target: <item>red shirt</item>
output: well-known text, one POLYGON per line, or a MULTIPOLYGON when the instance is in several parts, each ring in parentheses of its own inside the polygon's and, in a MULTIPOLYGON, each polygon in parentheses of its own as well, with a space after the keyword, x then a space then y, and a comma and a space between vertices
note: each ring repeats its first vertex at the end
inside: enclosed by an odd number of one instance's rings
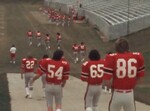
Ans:
POLYGON ((144 61, 143 56, 139 53, 125 52, 127 53, 116 53, 107 55, 105 60, 106 60, 104 67, 104 79, 107 80, 111 80, 109 79, 113 78, 112 84, 112 88, 116 89, 120 89, 124 90, 128 89, 132 89, 134 88, 136 84, 137 78, 143 77, 144 75, 145 69, 144 65, 144 61))
POLYGON ((74 46, 73 44, 72 49, 74 52, 78 52, 79 50, 79 46, 75 45, 74 46))
POLYGON ((41 37, 41 32, 36 32, 36 37, 41 37))
POLYGON ((93 61, 89 60, 89 61, 84 62, 82 65, 81 80, 89 82, 87 83, 89 84, 93 84, 91 85, 97 84, 101 84, 102 82, 103 74, 104 60, 93 61))
POLYGON ((84 45, 80 45, 79 48, 80 51, 86 51, 86 46, 84 45))
POLYGON ((68 21, 72 20, 71 19, 71 17, 68 17, 68 21))
POLYGON ((45 41, 46 42, 50 42, 50 36, 46 36, 45 41))
POLYGON ((58 35, 56 36, 57 40, 61 40, 62 36, 61 38, 61 35, 58 35))
POLYGON ((41 75, 45 73, 46 73, 46 80, 48 83, 52 83, 61 84, 61 83, 63 80, 67 80, 69 77, 70 66, 67 61, 63 60, 57 61, 50 59, 44 59, 40 65, 40 66, 37 71, 37 74, 41 75))
POLYGON ((35 58, 29 58, 31 59, 27 58, 23 58, 22 60, 22 64, 21 67, 24 71, 25 72, 34 72, 35 65, 37 64, 37 59, 35 58))
POLYGON ((30 31, 28 32, 27 33, 28 37, 32 37, 33 35, 34 34, 30 31))

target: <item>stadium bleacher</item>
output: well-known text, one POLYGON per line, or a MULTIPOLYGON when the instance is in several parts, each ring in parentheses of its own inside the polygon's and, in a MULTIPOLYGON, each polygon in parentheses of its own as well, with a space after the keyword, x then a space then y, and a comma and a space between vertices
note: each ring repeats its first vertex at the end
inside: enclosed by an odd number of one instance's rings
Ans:
POLYGON ((150 17, 150 0, 51 0, 52 2, 51 4, 56 6, 53 8, 61 8, 61 12, 62 11, 68 14, 69 14, 69 7, 72 6, 77 10, 80 16, 85 16, 86 20, 90 23, 97 26, 102 33, 104 37, 109 39, 110 40, 115 39, 121 36, 124 36, 143 29, 150 27, 150 21, 149 23, 150 17), (80 4, 82 4, 82 7, 79 7, 80 4))

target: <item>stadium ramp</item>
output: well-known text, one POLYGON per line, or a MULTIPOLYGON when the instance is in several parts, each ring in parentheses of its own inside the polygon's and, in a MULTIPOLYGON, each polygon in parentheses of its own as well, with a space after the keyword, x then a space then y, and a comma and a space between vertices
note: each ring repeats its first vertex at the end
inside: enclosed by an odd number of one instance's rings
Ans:
MULTIPOLYGON (((9 85, 9 89, 11 98, 11 111, 45 111, 47 110, 45 97, 44 99, 43 97, 43 93, 41 81, 39 78, 36 82, 35 80, 34 87, 33 98, 31 99, 25 99, 25 93, 24 84, 24 80, 22 80, 20 74, 18 73, 8 73, 7 76, 9 85)), ((84 111, 84 96, 86 89, 87 86, 86 83, 81 81, 80 79, 70 76, 70 77, 63 90, 63 110, 66 111, 84 111)), ((103 92, 101 95, 100 100, 98 104, 99 105, 98 110, 99 111, 107 111, 110 98, 111 98, 111 94, 105 93, 103 92)), ((150 111, 150 106, 144 104, 136 101, 137 111, 150 111)))

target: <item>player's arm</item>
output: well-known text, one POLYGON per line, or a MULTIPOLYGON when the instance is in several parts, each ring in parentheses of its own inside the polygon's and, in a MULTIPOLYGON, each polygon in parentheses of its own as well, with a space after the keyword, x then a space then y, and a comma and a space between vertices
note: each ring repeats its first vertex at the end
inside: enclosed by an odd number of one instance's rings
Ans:
POLYGON ((109 88, 111 88, 112 84, 110 80, 103 80, 103 84, 109 88))
POLYGON ((82 70, 80 79, 83 81, 88 81, 89 75, 89 70, 87 66, 88 62, 84 62, 82 65, 82 70))
POLYGON ((66 83, 67 80, 69 79, 70 67, 69 63, 66 61, 62 61, 64 65, 64 69, 62 83, 62 87, 64 87, 66 83))
POLYGON ((113 68, 112 68, 114 63, 113 60, 113 55, 107 55, 105 59, 103 71, 104 71, 103 81, 104 85, 106 85, 109 89, 111 86, 111 80, 113 73, 113 68))
POLYGON ((31 85, 33 84, 35 80, 37 80, 43 73, 40 68, 38 68, 36 74, 30 82, 30 86, 31 85))
POLYGON ((138 57, 138 63, 137 76, 137 84, 141 84, 143 82, 143 78, 145 74, 145 68, 144 59, 141 53, 137 53, 138 57))
POLYGON ((22 68, 21 71, 21 79, 23 79, 24 70, 22 68))
POLYGON ((34 82, 34 81, 38 79, 41 75, 37 74, 36 74, 31 81, 30 83, 31 87, 32 85, 34 82))
POLYGON ((66 83, 66 80, 63 80, 61 86, 64 87, 66 83))
POLYGON ((22 63, 24 62, 22 60, 21 69, 21 79, 23 79, 23 75, 25 72, 24 67, 26 66, 22 63))
POLYGON ((45 74, 45 68, 42 67, 45 66, 45 62, 42 62, 38 68, 36 72, 36 74, 31 81, 30 84, 31 86, 33 84, 35 80, 37 80, 44 72, 45 74))

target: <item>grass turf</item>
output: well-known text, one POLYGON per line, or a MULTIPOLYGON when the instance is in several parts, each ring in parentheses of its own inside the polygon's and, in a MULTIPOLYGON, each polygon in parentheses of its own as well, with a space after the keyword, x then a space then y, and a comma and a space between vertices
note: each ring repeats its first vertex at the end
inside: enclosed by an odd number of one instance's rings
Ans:
POLYGON ((7 75, 5 74, 0 74, 0 111, 11 111, 10 97, 9 92, 8 86, 7 75))
POLYGON ((135 98, 136 100, 146 104, 149 105, 150 105, 150 99, 149 101, 150 95, 150 88, 148 87, 144 87, 142 88, 136 88, 135 91, 135 98))

